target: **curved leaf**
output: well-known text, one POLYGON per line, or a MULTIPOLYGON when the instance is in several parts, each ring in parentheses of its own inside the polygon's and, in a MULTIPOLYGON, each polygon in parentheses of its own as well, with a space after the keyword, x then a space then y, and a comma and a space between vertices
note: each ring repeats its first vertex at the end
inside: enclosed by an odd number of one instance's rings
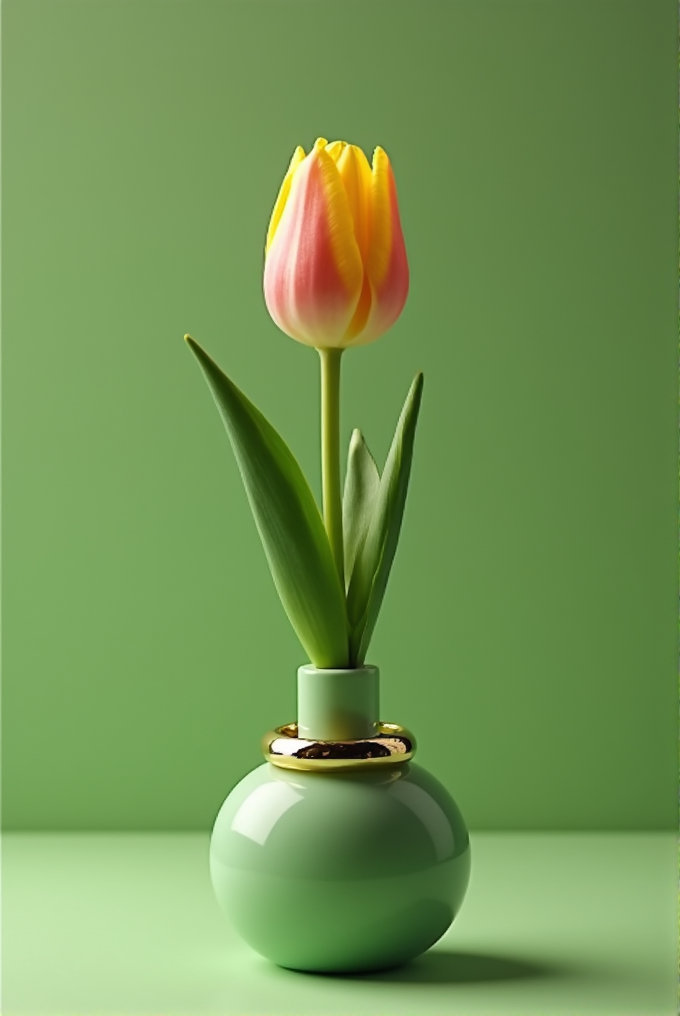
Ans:
POLYGON ((364 541, 358 551, 347 595, 348 620, 350 629, 350 666, 359 666, 363 663, 378 616, 398 542, 408 488, 415 434, 423 387, 423 375, 419 372, 413 381, 402 410, 373 505, 370 524, 364 541))
POLYGON ((343 497, 344 574, 348 589, 357 553, 367 534, 371 518, 373 505, 380 483, 380 473, 359 429, 355 429, 351 437, 348 455, 348 462, 343 497))
POLYGON ((296 459, 276 430, 198 344, 189 335, 185 339, 199 362, 228 433, 277 591, 288 616, 312 663, 319 668, 342 668, 348 665, 348 644, 345 599, 334 563, 324 525, 313 495, 296 459))

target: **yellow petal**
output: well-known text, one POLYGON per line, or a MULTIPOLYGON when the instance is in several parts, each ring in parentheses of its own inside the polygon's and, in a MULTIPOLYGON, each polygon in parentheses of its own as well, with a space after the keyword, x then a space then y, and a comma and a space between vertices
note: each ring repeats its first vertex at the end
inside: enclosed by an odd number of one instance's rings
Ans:
POLYGON ((337 166, 347 197, 354 225, 355 236, 363 262, 365 266, 368 253, 369 235, 369 221, 372 179, 370 167, 363 151, 355 145, 345 145, 337 161, 337 166))
POLYGON ((392 249, 392 206, 390 190, 391 176, 391 169, 388 156, 381 147, 376 147, 373 158, 371 197, 370 232, 370 246, 367 264, 368 272, 372 283, 376 286, 380 285, 388 271, 392 249))
POLYGON ((318 154, 327 204, 326 214, 334 260, 341 277, 344 279, 348 292, 355 294, 355 304, 360 294, 363 281, 363 266, 354 233, 353 222, 346 192, 336 165, 325 150, 319 150, 318 154))
POLYGON ((333 143, 327 144, 325 150, 333 159, 337 163, 339 158, 343 151, 347 146, 345 142, 341 141, 334 141, 333 143))
POLYGON ((267 234, 265 251, 268 251, 273 240, 286 204, 290 191, 291 184, 294 173, 305 157, 305 153, 302 147, 298 146, 293 155, 286 174, 280 188, 273 210, 267 234))
POLYGON ((363 293, 347 338, 347 344, 360 345, 373 341, 389 329, 399 316, 407 299, 409 284, 409 270, 399 212, 396 186, 388 157, 380 147, 374 152, 370 208, 369 247, 366 269, 371 291, 370 309, 362 325, 359 310, 364 306, 363 293))

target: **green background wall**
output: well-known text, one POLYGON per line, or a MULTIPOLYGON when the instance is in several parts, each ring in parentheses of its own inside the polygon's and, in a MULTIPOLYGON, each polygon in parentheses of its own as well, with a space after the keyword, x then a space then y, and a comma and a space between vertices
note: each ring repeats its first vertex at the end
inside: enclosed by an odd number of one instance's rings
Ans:
POLYGON ((420 759, 452 789, 473 828, 662 828, 675 822, 676 188, 676 7, 671 0, 449 2, 246 0, 3 0, 4 580, 3 770, 6 828, 208 828, 229 787, 259 760, 259 737, 270 725, 294 719, 294 673, 304 656, 278 602, 221 423, 182 335, 190 330, 279 427, 319 490, 317 355, 282 335, 267 316, 261 293, 262 247, 271 206, 292 150, 320 135, 388 149, 395 167, 413 278, 407 309, 389 336, 344 358, 343 432, 360 425, 381 460, 412 375, 425 370, 425 394, 404 532, 370 658, 383 672, 383 716, 407 723, 420 735, 420 759))

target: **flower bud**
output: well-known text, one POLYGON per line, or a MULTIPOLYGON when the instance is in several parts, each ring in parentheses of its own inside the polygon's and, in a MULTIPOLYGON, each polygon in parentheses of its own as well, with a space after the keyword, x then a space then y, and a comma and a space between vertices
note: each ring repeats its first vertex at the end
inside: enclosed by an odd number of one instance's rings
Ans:
POLYGON ((316 348, 342 348, 369 343, 384 333, 399 317, 408 294, 409 272, 400 221, 395 182, 387 154, 379 146, 375 151, 371 168, 361 148, 338 141, 329 144, 320 138, 307 156, 297 147, 277 197, 267 235, 264 275, 264 294, 268 310, 277 325, 292 338, 316 348))

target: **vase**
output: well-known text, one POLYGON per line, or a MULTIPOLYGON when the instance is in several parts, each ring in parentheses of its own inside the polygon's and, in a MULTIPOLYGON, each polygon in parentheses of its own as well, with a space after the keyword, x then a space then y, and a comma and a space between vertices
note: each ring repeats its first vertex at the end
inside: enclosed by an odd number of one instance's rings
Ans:
POLYGON ((210 844, 211 878, 217 901, 242 938, 258 953, 282 967, 303 971, 334 973, 368 972, 398 966, 416 957, 436 942, 450 926, 463 901, 470 875, 470 846, 465 822, 453 798, 435 777, 413 761, 417 743, 406 728, 379 720, 379 670, 369 665, 353 670, 321 670, 305 665, 298 670, 298 723, 277 728, 263 737, 264 764, 253 770, 229 793, 215 821, 210 844))

